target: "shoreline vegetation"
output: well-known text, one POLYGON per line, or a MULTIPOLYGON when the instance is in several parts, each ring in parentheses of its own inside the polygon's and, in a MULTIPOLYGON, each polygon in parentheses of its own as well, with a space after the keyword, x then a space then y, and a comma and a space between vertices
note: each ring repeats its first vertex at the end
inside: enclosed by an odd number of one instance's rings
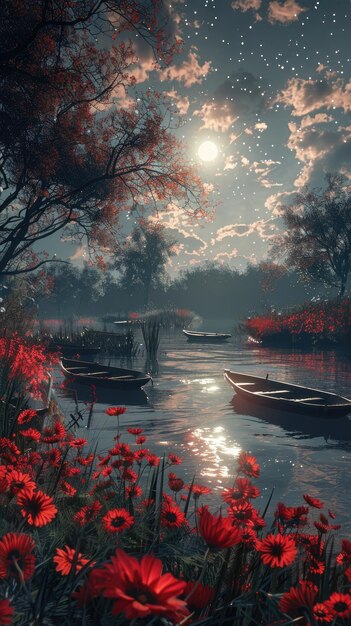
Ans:
MULTIPOLYGON (((147 437, 139 424, 124 430, 122 426, 125 407, 111 406, 105 410, 115 427, 110 449, 103 456, 95 454, 78 425, 81 420, 70 417, 69 425, 54 411, 40 424, 35 410, 28 408, 28 397, 41 395, 40 385, 53 362, 41 345, 28 338, 15 334, 0 339, 2 402, 1 406, 0 435, 0 624, 37 625, 51 624, 140 625, 202 624, 247 626, 295 623, 314 626, 330 623, 345 626, 351 616, 351 541, 338 533, 337 514, 313 494, 301 494, 301 500, 291 507, 279 502, 274 511, 270 511, 271 496, 263 499, 260 489, 265 485, 257 459, 243 450, 233 461, 232 473, 218 498, 218 503, 210 508, 205 502, 211 488, 193 479, 188 485, 182 477, 182 459, 171 451, 161 458, 147 447, 147 437)), ((77 416, 94 411, 93 400, 82 408, 76 405, 77 416)))
POLYGON ((343 298, 322 302, 305 304, 286 312, 261 315, 249 318, 243 323, 242 327, 248 334, 253 345, 259 344, 265 347, 290 348, 339 348, 348 349, 351 345, 351 302, 349 298, 343 298))

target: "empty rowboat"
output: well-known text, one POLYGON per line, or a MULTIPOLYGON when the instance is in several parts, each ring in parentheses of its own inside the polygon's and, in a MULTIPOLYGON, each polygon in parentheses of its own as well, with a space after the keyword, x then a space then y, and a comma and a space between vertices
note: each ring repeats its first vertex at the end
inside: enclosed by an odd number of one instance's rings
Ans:
POLYGON ((191 342, 204 342, 211 343, 222 342, 226 340, 231 337, 231 334, 211 332, 204 332, 190 331, 183 328, 183 332, 187 338, 191 342))
POLYGON ((232 386, 239 396, 255 404, 285 411, 291 411, 319 417, 340 417, 351 413, 351 400, 347 398, 332 393, 288 383, 276 381, 261 377, 248 375, 228 370, 224 370, 224 375, 226 379, 232 386))
POLYGON ((60 363, 61 370, 66 378, 71 380, 72 382, 87 385, 91 385, 124 391, 129 391, 139 389, 145 385, 150 381, 151 377, 148 375, 139 371, 109 366, 92 362, 63 358, 60 363))

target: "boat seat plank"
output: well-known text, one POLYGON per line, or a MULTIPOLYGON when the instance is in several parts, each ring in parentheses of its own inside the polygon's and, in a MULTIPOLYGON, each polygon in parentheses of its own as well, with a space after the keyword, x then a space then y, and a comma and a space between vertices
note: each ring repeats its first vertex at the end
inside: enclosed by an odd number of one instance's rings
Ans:
POLYGON ((324 400, 326 401, 326 399, 319 396, 320 397, 311 397, 299 398, 293 400, 296 402, 305 402, 309 401, 324 400))
POLYGON ((107 371, 97 371, 95 372, 87 372, 83 374, 86 376, 100 375, 98 374, 104 375, 109 374, 109 372, 107 371))
POLYGON ((275 394, 290 393, 290 390, 284 389, 280 390, 264 391, 259 391, 253 392, 254 394, 261 395, 270 395, 275 394))
POLYGON ((124 376, 119 376, 113 377, 109 377, 110 380, 128 379, 134 379, 135 377, 131 375, 126 375, 124 376))

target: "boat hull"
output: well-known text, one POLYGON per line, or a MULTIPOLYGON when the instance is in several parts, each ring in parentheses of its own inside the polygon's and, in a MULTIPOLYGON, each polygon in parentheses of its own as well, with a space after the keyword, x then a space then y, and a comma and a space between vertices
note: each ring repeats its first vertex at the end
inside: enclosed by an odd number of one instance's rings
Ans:
POLYGON ((97 363, 81 361, 69 359, 62 359, 60 363, 61 370, 64 376, 71 381, 80 385, 85 385, 117 390, 128 392, 129 391, 140 389, 150 381, 151 377, 138 371, 112 367, 97 363))
POLYGON ((332 393, 282 382, 242 374, 225 370, 224 375, 239 396, 247 402, 250 402, 257 406, 271 408, 283 411, 293 412, 297 414, 307 415, 324 418, 336 418, 345 416, 351 413, 351 400, 332 393), (282 397, 285 393, 288 397, 282 397))
POLYGON ((202 343, 221 343, 229 339, 231 336, 230 334, 220 333, 204 333, 187 331, 183 329, 183 332, 189 342, 202 343))

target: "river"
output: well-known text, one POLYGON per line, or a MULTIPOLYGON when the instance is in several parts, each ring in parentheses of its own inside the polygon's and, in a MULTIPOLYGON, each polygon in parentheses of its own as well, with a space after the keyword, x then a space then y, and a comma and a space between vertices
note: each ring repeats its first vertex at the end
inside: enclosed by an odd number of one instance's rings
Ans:
MULTIPOLYGON (((233 390, 223 377, 223 370, 226 368, 272 378, 351 396, 351 360, 348 356, 329 351, 307 352, 246 347, 230 341, 224 344, 190 344, 179 331, 162 335, 159 356, 159 373, 139 397, 126 398, 117 392, 99 392, 89 429, 87 427, 87 392, 79 391, 80 406, 86 412, 77 436, 86 436, 92 445, 96 445, 101 455, 112 446, 116 430, 116 418, 105 415, 106 407, 120 405, 127 406, 127 411, 120 419, 121 427, 138 426, 144 428, 148 447, 161 456, 171 451, 183 458, 183 465, 175 467, 176 474, 190 482, 195 473, 197 483, 211 487, 213 493, 205 499, 212 504, 221 503, 219 493, 222 488, 231 484, 237 456, 242 449, 252 453, 261 465, 261 475, 257 483, 261 490, 261 502, 257 505, 262 511, 273 487, 272 513, 276 502, 283 501, 289 505, 303 504, 302 494, 307 493, 320 499, 337 514, 337 522, 342 524, 342 536, 351 538, 350 498, 351 460, 351 418, 326 419, 286 414, 271 410, 243 411, 233 397, 233 390)), ((72 410, 71 392, 60 388, 60 374, 56 371, 56 393, 67 416, 72 410)), ((133 369, 144 369, 144 359, 133 360, 133 369)), ((107 363, 110 359, 101 357, 100 362, 107 363)))

